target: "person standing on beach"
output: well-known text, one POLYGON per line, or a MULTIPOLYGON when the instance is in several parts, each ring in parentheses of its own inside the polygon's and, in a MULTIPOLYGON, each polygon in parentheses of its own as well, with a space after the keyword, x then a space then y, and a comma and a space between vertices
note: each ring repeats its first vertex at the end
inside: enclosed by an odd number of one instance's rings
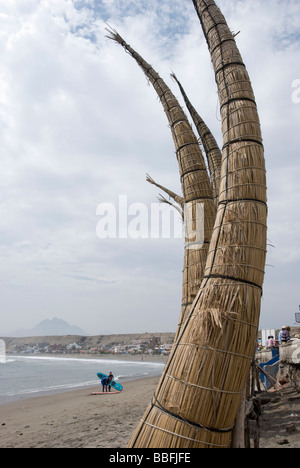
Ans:
POLYGON ((111 383, 114 378, 112 372, 110 372, 108 377, 104 377, 101 381, 103 389, 103 393, 108 391, 111 392, 111 383))
POLYGON ((110 383, 109 378, 105 377, 101 380, 103 391, 103 393, 108 391, 109 381, 110 383))
POLYGON ((112 372, 110 372, 108 378, 108 384, 109 392, 111 392, 111 383, 114 378, 114 374, 113 376, 112 372))

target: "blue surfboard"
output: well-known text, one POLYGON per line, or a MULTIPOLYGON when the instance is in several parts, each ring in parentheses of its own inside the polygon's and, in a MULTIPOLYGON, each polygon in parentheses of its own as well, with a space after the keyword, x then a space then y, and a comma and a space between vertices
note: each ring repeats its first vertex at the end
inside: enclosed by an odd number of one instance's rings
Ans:
MULTIPOLYGON (((112 380, 110 384, 111 387, 115 390, 121 392, 123 390, 123 386, 119 383, 114 380, 112 380)), ((101 373, 97 373, 98 378, 101 380, 104 378, 108 378, 108 375, 101 373)))

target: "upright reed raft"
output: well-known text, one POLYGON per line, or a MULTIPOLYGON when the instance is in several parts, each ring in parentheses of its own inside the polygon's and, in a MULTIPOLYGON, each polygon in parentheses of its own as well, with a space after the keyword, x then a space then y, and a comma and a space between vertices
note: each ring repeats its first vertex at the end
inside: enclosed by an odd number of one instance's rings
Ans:
POLYGON ((216 205, 218 204, 219 189, 220 183, 220 173, 221 167, 222 155, 215 138, 208 127, 203 120, 190 101, 182 85, 174 73, 170 75, 177 83, 181 92, 187 107, 195 125, 204 148, 206 154, 210 175, 214 199, 215 199, 216 205))
POLYGON ((155 90, 161 102, 169 123, 175 147, 181 181, 183 200, 185 207, 185 221, 186 233, 183 272, 182 301, 180 323, 183 323, 199 290, 203 276, 216 213, 216 208, 213 195, 213 190, 200 146, 191 126, 179 102, 165 82, 149 63, 144 60, 114 29, 106 29, 110 33, 107 37, 119 44, 132 56, 143 71, 155 90), (200 209, 201 204, 204 210, 200 209))
POLYGON ((221 174, 218 208, 201 286, 184 322, 180 327, 168 361, 153 398, 131 440, 129 447, 178 448, 226 448, 231 446, 233 426, 255 349, 259 320, 266 251, 266 224, 267 214, 264 152, 257 109, 251 83, 232 33, 228 27, 224 17, 213 0, 193 0, 208 46, 214 67, 219 96, 222 121, 223 140, 221 174))

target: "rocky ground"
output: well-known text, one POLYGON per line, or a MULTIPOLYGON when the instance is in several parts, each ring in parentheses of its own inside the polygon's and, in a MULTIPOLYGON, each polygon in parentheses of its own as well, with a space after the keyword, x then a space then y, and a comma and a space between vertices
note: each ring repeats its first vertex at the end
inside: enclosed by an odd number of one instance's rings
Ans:
POLYGON ((300 448, 300 395, 291 385, 285 385, 282 389, 271 392, 266 392, 261 395, 263 413, 261 419, 261 431, 260 448, 300 448))

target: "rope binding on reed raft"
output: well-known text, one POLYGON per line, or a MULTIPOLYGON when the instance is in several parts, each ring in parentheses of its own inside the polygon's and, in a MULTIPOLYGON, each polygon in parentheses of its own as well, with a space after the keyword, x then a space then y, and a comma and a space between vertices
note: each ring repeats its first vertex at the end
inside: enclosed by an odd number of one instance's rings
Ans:
POLYGON ((177 415, 171 412, 162 406, 162 405, 158 400, 155 394, 153 395, 154 402, 151 403, 152 407, 156 407, 157 408, 164 413, 178 420, 183 423, 194 427, 194 428, 204 430, 210 432, 222 433, 226 433, 231 432, 234 426, 233 424, 230 428, 219 429, 211 427, 206 427, 197 423, 185 419, 179 415, 177 415))
MULTIPOLYGON (((185 243, 181 313, 173 348, 153 397, 138 427, 132 437, 129 447, 171 448, 230 447, 235 421, 255 350, 260 311, 266 252, 266 224, 267 210, 264 150, 256 102, 246 67, 225 18, 213 0, 193 0, 212 60, 219 97, 223 136, 223 145, 221 151, 207 130, 202 131, 202 139, 211 138, 206 152, 214 159, 209 160, 210 175, 209 177, 199 143, 177 99, 155 70, 114 30, 109 30, 109 38, 120 44, 137 62, 156 91, 166 113, 175 146, 183 195, 183 204, 191 203, 192 211, 198 202, 205 203, 205 236, 202 250, 189 250, 189 240, 185 243), (219 179, 213 181, 214 172, 220 170, 219 179)), ((202 124, 192 106, 188 106, 196 122, 202 124)))

